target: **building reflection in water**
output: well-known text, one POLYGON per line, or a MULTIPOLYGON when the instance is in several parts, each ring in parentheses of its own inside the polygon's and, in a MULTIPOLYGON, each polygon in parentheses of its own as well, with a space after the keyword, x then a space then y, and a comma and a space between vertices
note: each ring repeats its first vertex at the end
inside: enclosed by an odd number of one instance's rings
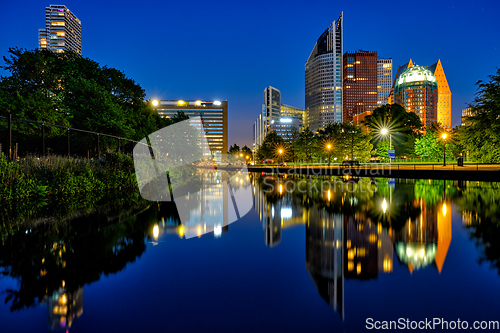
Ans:
POLYGON ((341 215, 332 215, 315 207, 310 210, 306 225, 306 267, 322 298, 344 319, 344 268, 342 264, 343 252, 343 224, 341 215))
POLYGON ((407 264, 411 273, 416 270, 434 263, 440 274, 443 267, 452 237, 451 212, 450 208, 451 204, 444 201, 437 205, 429 207, 423 199, 415 199, 415 205, 420 205, 421 213, 417 218, 413 220, 409 219, 403 228, 395 233, 394 241, 396 253, 399 259, 402 263, 407 264))
POLYGON ((48 317, 49 326, 54 330, 71 328, 72 324, 83 312, 83 288, 79 288, 72 293, 67 291, 63 282, 59 290, 53 292, 52 296, 48 298, 48 317))
POLYGON ((273 247, 280 243, 283 229, 300 224, 305 225, 306 245, 306 267, 322 298, 344 319, 344 279, 377 279, 379 273, 389 273, 393 272, 394 250, 400 263, 407 265, 410 271, 424 267, 434 262, 439 272, 442 270, 451 240, 451 203, 442 202, 429 207, 423 199, 414 199, 412 204, 417 206, 418 217, 414 219, 409 218, 401 229, 395 232, 386 218, 392 214, 400 218, 408 211, 401 208, 400 212, 390 212, 399 208, 393 202, 393 191, 396 187, 394 179, 387 181, 387 198, 381 194, 365 192, 359 194, 357 190, 370 187, 374 183, 367 179, 359 179, 344 186, 319 187, 311 182, 311 177, 288 178, 284 176, 266 174, 254 179, 254 206, 263 224, 266 245, 273 247), (300 181, 310 185, 311 191, 297 191, 300 181), (289 182, 296 182, 291 191, 289 182))
POLYGON ((70 214, 60 220, 40 220, 44 223, 33 224, 10 235, 0 245, 0 271, 5 275, 18 281, 17 288, 0 291, 0 294, 6 295, 5 304, 10 303, 10 312, 22 310, 40 303, 47 305, 48 325, 53 330, 69 330, 83 313, 83 287, 87 284, 99 280, 102 274, 113 274, 122 270, 128 263, 133 262, 146 250, 145 240, 149 237, 149 229, 155 235, 156 210, 138 197, 138 193, 131 193, 120 198, 112 197, 103 200, 102 205, 89 212, 70 214))
POLYGON ((215 238, 220 237, 222 233, 228 233, 229 225, 245 215, 252 208, 253 198, 250 177, 247 172, 229 172, 206 169, 200 169, 197 176, 201 184, 201 190, 195 193, 189 193, 179 198, 175 198, 175 207, 179 215, 176 217, 162 218, 162 210, 169 216, 173 207, 170 203, 163 203, 159 205, 160 221, 157 225, 157 229, 153 229, 153 238, 157 241, 161 234, 176 234, 182 238, 200 237, 205 234, 213 232, 215 238))

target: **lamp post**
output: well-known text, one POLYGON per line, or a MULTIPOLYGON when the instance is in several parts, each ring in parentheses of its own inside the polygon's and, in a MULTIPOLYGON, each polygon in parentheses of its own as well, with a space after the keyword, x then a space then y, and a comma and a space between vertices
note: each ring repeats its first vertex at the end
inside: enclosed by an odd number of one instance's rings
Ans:
MULTIPOLYGON (((388 129, 386 128, 382 128, 381 130, 381 134, 385 136, 386 135, 389 133, 389 135, 390 141, 389 150, 392 149, 392 135, 390 134, 388 129)), ((392 159, 390 158, 389 157, 390 163, 392 163, 392 159)))
POLYGON ((283 149, 279 149, 279 160, 281 161, 282 156, 283 152, 283 149))
POLYGON ((447 134, 445 133, 444 132, 441 136, 443 140, 443 166, 446 166, 446 156, 445 149, 447 134))
POLYGON ((331 153, 331 144, 327 144, 328 154, 328 167, 330 167, 331 153))

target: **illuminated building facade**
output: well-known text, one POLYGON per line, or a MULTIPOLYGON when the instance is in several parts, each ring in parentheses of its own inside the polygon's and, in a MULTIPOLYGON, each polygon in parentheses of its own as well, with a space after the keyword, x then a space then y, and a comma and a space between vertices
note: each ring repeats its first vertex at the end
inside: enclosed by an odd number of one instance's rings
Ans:
POLYGON ((366 116, 370 115, 371 113, 370 111, 366 111, 366 112, 355 115, 353 117, 352 123, 356 125, 362 125, 364 120, 365 120, 366 116))
POLYGON ((392 83, 392 58, 384 59, 380 57, 377 61, 377 106, 388 104, 388 99, 390 94, 392 83))
POLYGON ((337 21, 334 21, 323 33, 318 39, 305 65, 305 108, 309 118, 309 126, 312 131, 316 131, 327 126, 328 123, 338 122, 342 122, 342 78, 343 34, 343 13, 341 13, 337 21))
MULTIPOLYGON (((436 100, 432 103, 435 105, 435 118, 433 114, 428 122, 438 122, 442 127, 448 130, 451 130, 451 92, 440 59, 436 63, 429 66, 417 66, 426 69, 434 76, 437 88, 436 100)), ((395 89, 400 76, 403 72, 414 66, 412 61, 410 58, 409 62, 399 67, 394 81, 392 87, 388 102, 389 104, 396 103, 401 104, 401 99, 396 101, 394 88, 395 89)), ((415 105, 415 101, 413 101, 411 109, 405 108, 408 112, 413 111, 413 112, 421 110, 414 109, 415 106, 424 107, 424 110, 426 105, 415 105)), ((421 95, 419 102, 424 102, 421 95)), ((424 122, 423 118, 417 113, 423 122, 424 122)), ((428 123, 423 123, 426 127, 428 123)), ((426 100, 430 103, 430 99, 426 100)), ((431 94, 429 98, 432 98, 431 94)), ((434 110, 428 110, 434 112, 434 111, 434 110)))
POLYGON ((401 72, 401 73, 396 79, 394 85, 394 102, 404 107, 407 112, 412 112, 418 115, 424 126, 429 126, 432 122, 437 122, 438 88, 436 77, 426 66, 422 66, 414 65, 401 72))
POLYGON ((472 108, 467 108, 463 110, 462 109, 461 124, 463 126, 469 126, 470 124, 470 122, 466 120, 466 117, 470 117, 474 115, 474 112, 470 109, 472 108))
POLYGON ((353 116, 369 111, 373 111, 377 106, 377 53, 368 51, 359 50, 355 52, 346 52, 343 56, 343 114, 342 118, 343 122, 351 123, 353 120, 353 116))
POLYGON ((437 121, 444 128, 451 131, 451 92, 441 63, 439 59, 435 64, 429 66, 429 70, 435 75, 437 81, 438 89, 437 121))
POLYGON ((396 75, 392 84, 390 93, 388 99, 388 104, 394 104, 394 86, 396 82, 396 80, 402 73, 404 71, 410 67, 414 66, 413 65, 412 61, 410 58, 409 62, 402 65, 398 66, 398 71, 397 69, 396 75))
POLYGON ((71 50, 81 55, 81 22, 65 5, 51 5, 46 8, 46 29, 39 29, 39 49, 47 49, 57 53, 62 53, 66 50, 71 50))
POLYGON ((267 133, 274 131, 288 141, 294 133, 302 130, 308 123, 307 115, 304 109, 297 108, 281 103, 281 92, 277 89, 271 86, 264 89, 264 103, 262 106, 262 111, 259 115, 253 126, 253 152, 255 153, 258 148, 262 143, 267 133))
POLYGON ((197 117, 201 118, 205 134, 211 152, 221 153, 225 154, 228 150, 228 101, 203 101, 199 100, 195 101, 171 100, 160 100, 151 102, 157 102, 158 104, 152 106, 160 116, 169 118, 175 116, 178 112, 182 112, 190 118, 197 117))

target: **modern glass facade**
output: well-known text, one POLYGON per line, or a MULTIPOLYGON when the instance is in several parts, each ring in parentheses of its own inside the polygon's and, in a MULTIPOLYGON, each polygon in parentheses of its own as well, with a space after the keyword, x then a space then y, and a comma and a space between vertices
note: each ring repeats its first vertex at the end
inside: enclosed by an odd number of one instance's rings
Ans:
POLYGON ((262 111, 253 126, 253 151, 255 152, 262 143, 267 133, 274 130, 278 135, 282 136, 285 140, 289 139, 295 129, 299 131, 308 124, 308 118, 304 109, 297 108, 287 105, 281 103, 281 92, 277 89, 271 86, 264 89, 264 103, 262 106, 262 111))
POLYGON ((179 112, 184 112, 189 118, 200 117, 202 122, 203 127, 210 151, 224 154, 228 152, 228 101, 203 101, 199 100, 195 101, 171 100, 160 100, 157 105, 153 107, 158 114, 162 117, 173 117, 179 112))
POLYGON ((401 105, 409 112, 413 112, 418 115, 424 126, 428 126, 433 122, 437 122, 438 87, 436 78, 432 72, 425 66, 414 65, 405 70, 396 78, 394 86, 394 102, 401 105))
POLYGON ((310 130, 316 131, 325 127, 330 122, 342 122, 342 66, 343 44, 343 14, 341 13, 337 21, 332 23, 323 33, 317 41, 305 65, 305 109, 308 114, 310 130))
POLYGON ((81 22, 65 5, 51 5, 46 8, 46 29, 39 29, 39 49, 47 49, 57 53, 62 53, 66 50, 71 50, 81 55, 81 22))
POLYGON ((377 52, 364 51, 360 50, 355 52, 346 52, 343 57, 343 122, 349 123, 353 121, 353 116, 369 111, 373 111, 377 106, 377 52))

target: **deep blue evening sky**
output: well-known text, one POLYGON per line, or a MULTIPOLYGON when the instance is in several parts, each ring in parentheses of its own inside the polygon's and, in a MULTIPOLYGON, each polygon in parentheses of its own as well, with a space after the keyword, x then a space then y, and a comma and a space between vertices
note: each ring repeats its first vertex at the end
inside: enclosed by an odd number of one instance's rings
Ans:
POLYGON ((395 68, 412 58, 415 64, 429 65, 441 59, 452 93, 452 126, 459 125, 461 111, 474 97, 477 81, 495 73, 500 63, 500 29, 498 25, 500 1, 399 1, 395 2, 367 1, 310 1, 298 2, 276 1, 92 1, 1 1, 0 28, 0 55, 6 55, 8 48, 16 46, 31 49, 38 46, 37 29, 45 27, 45 7, 51 4, 65 4, 82 22, 82 54, 100 63, 123 71, 146 90, 148 98, 175 99, 229 100, 229 142, 252 145, 252 125, 261 109, 264 87, 271 85, 281 90, 283 103, 304 108, 304 65, 317 39, 326 28, 344 11, 344 52, 360 49, 377 51, 380 58, 392 57, 395 68))

